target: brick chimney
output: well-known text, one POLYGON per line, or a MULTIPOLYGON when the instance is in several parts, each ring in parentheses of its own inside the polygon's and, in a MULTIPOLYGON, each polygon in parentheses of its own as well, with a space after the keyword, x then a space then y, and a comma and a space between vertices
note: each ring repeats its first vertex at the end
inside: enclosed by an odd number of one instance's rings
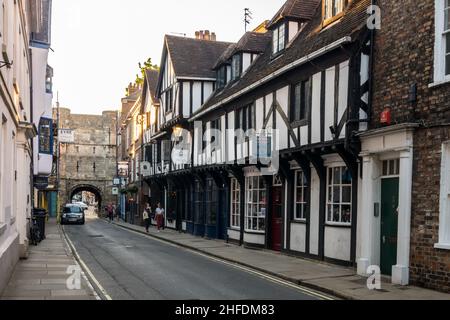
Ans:
POLYGON ((195 32, 195 38, 201 40, 216 41, 216 35, 213 31, 212 33, 208 30, 201 30, 195 32))

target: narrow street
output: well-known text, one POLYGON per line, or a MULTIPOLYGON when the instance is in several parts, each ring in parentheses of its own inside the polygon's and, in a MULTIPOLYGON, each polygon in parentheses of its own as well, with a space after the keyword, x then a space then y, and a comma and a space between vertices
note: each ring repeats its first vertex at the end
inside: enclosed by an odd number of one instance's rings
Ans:
POLYGON ((69 225, 64 227, 67 234, 74 245, 80 257, 113 300, 125 300, 129 299, 138 300, 246 300, 250 299, 299 300, 317 300, 318 298, 292 288, 275 283, 188 251, 117 227, 99 219, 90 214, 85 226, 69 225))

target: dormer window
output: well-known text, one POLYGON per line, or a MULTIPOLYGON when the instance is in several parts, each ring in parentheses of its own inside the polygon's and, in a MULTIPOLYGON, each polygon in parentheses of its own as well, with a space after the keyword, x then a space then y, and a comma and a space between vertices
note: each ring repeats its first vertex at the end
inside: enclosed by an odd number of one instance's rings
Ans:
POLYGON ((233 56, 232 61, 232 81, 233 81, 239 78, 241 74, 242 66, 241 59, 241 55, 239 54, 237 54, 233 56))
POLYGON ((272 52, 274 55, 277 54, 285 49, 286 39, 286 27, 284 23, 283 23, 273 30, 273 50, 272 52))
POLYGON ((325 25, 333 22, 338 19, 342 16, 345 9, 349 2, 349 0, 323 0, 323 20, 325 25))
POLYGON ((221 68, 217 70, 217 89, 221 89, 221 88, 225 87, 225 86, 227 82, 227 68, 226 66, 219 67, 221 68))

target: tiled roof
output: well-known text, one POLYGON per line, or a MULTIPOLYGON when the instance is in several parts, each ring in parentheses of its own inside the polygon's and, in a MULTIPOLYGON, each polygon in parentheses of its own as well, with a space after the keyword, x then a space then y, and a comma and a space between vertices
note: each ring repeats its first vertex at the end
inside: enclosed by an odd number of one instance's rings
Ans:
POLYGON ((146 76, 149 89, 150 93, 151 93, 152 99, 154 102, 158 102, 158 100, 156 97, 157 84, 158 84, 159 71, 155 70, 146 70, 146 76))
POLYGON ((296 20, 305 20, 305 21, 313 19, 315 9, 321 2, 321 0, 287 0, 285 4, 282 7, 272 19, 266 27, 269 28, 275 24, 280 20, 284 18, 290 18, 296 20))
POLYGON ((204 40, 166 35, 165 39, 166 39, 167 48, 171 57, 175 73, 177 77, 206 78, 215 78, 216 74, 213 68, 216 62, 223 53, 232 43, 224 42, 204 40))
POLYGON ((221 103, 223 100, 228 98, 254 84, 278 70, 324 47, 345 37, 354 35, 360 31, 366 26, 367 16, 366 11, 372 0, 354 0, 348 8, 343 17, 335 23, 323 29, 322 26, 322 13, 320 9, 316 7, 314 17, 286 49, 284 53, 276 59, 272 59, 271 45, 267 47, 265 52, 254 63, 242 77, 236 82, 231 82, 222 90, 215 93, 196 114, 200 113, 211 107, 221 103))
POLYGON ((219 59, 214 67, 215 69, 227 61, 235 54, 239 52, 263 53, 267 47, 271 40, 271 36, 269 33, 247 32, 243 36, 238 43, 231 45, 223 54, 219 59))

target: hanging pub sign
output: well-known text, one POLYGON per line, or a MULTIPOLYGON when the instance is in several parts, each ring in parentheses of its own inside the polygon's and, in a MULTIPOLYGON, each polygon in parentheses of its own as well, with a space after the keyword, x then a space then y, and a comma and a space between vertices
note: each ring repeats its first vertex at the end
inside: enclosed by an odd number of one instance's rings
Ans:
POLYGON ((58 138, 60 143, 74 143, 75 141, 74 130, 68 129, 59 129, 58 134, 58 138))
POLYGON ((41 154, 45 154, 52 155, 53 153, 53 123, 52 119, 46 118, 41 118, 39 124, 39 153, 41 154))

